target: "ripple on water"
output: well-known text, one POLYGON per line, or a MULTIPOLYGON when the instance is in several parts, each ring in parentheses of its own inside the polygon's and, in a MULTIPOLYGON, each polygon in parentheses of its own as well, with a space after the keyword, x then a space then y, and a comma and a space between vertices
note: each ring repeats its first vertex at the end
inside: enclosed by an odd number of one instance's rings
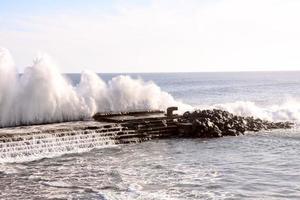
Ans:
POLYGON ((231 137, 209 140, 196 139, 192 140, 166 140, 152 141, 139 144, 132 144, 104 149, 98 149, 80 154, 72 154, 54 158, 19 164, 0 164, 0 175, 1 179, 0 186, 1 191, 5 191, 2 195, 4 199, 21 199, 29 196, 38 199, 44 197, 48 198, 75 199, 246 199, 257 199, 261 198, 270 199, 299 199, 300 195, 300 161, 298 157, 300 153, 300 140, 292 138, 299 136, 298 132, 273 132, 275 133, 250 134, 240 137, 231 137))

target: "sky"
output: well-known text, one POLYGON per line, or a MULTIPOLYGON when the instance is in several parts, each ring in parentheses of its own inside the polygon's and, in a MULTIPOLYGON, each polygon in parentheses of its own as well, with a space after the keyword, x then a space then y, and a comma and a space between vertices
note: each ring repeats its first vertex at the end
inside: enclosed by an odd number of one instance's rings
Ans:
POLYGON ((300 11, 300 0, 127 0, 28 0, 24 1, 16 0, 0 0, 0 46, 9 49, 20 72, 30 65, 37 54, 44 53, 52 57, 63 72, 80 72, 85 69, 101 73, 110 72, 122 73, 127 72, 187 72, 228 71, 267 71, 300 70, 300 11))

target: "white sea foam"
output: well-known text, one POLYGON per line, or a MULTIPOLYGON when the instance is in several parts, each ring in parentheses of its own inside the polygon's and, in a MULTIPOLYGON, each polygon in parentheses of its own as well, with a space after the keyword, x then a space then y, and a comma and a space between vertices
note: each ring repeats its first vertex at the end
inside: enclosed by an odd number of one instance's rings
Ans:
POLYGON ((182 110, 191 109, 192 107, 177 101, 169 94, 161 90, 157 85, 152 82, 146 82, 140 79, 133 79, 128 76, 118 76, 106 83, 95 73, 88 71, 82 72, 80 83, 76 86, 72 86, 64 77, 49 57, 45 55, 41 55, 34 59, 33 65, 26 68, 22 75, 18 76, 13 60, 8 50, 0 47, 0 126, 13 126, 23 124, 34 124, 65 121, 76 120, 92 116, 95 112, 102 111, 121 111, 141 109, 165 109, 169 106, 178 106, 182 110))
POLYGON ((300 103, 295 100, 288 100, 284 103, 276 105, 277 104, 271 105, 260 106, 255 103, 256 102, 246 101, 240 101, 229 103, 218 104, 207 106, 206 105, 202 106, 198 106, 197 108, 204 109, 218 109, 225 110, 237 115, 244 116, 252 116, 272 121, 291 121, 300 122, 300 103))
POLYGON ((79 84, 74 86, 62 75, 57 67, 47 55, 41 55, 36 58, 31 66, 26 68, 23 74, 19 76, 14 64, 12 57, 7 49, 0 48, 0 126, 4 127, 25 124, 35 124, 76 120, 91 117, 95 112, 112 111, 121 111, 151 109, 165 109, 169 106, 178 106, 181 112, 197 108, 204 109, 216 108, 226 110, 235 114, 243 116, 252 116, 274 121, 288 120, 295 121, 300 121, 300 103, 295 100, 290 100, 285 103, 278 105, 260 106, 253 102, 245 101, 193 107, 175 100, 170 94, 161 90, 161 88, 152 82, 146 82, 141 79, 133 79, 128 76, 116 76, 106 83, 98 75, 93 72, 86 70, 82 72, 79 84))

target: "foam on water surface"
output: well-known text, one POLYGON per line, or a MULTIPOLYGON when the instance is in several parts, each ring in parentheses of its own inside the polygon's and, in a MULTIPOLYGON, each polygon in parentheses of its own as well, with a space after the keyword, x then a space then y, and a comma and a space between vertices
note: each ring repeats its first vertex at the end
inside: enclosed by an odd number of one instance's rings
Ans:
POLYGON ((0 129, 0 137, 1 141, 0 146, 0 163, 21 162, 26 162, 47 157, 56 157, 65 154, 86 152, 96 148, 101 148, 115 145, 115 137, 118 131, 123 128, 114 124, 94 122, 86 122, 71 122, 58 124, 11 128, 6 128, 0 129), (106 125, 113 126, 110 128, 102 128, 106 125))

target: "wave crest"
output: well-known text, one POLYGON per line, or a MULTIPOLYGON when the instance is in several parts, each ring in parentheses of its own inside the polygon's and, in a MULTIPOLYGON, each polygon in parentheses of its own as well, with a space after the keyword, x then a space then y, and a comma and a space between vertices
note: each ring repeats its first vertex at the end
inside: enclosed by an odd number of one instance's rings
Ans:
POLYGON ((140 79, 133 79, 128 76, 118 76, 106 83, 96 74, 90 71, 83 71, 79 84, 75 86, 68 82, 55 65, 47 55, 41 55, 37 57, 31 67, 27 67, 22 75, 18 76, 10 54, 6 49, 0 48, 0 126, 10 126, 35 124, 78 120, 90 117, 96 112, 109 111, 123 111, 141 109, 165 109, 169 106, 179 106, 182 110, 191 109, 191 106, 182 103, 177 101, 169 94, 161 90, 157 85, 152 82, 146 82, 140 79))
POLYGON ((246 101, 239 101, 231 103, 218 104, 210 106, 207 107, 212 108, 213 108, 225 110, 237 115, 244 116, 252 116, 271 121, 292 121, 299 122, 300 120, 300 103, 294 100, 289 100, 284 103, 278 105, 260 106, 255 103, 256 102, 246 101))

